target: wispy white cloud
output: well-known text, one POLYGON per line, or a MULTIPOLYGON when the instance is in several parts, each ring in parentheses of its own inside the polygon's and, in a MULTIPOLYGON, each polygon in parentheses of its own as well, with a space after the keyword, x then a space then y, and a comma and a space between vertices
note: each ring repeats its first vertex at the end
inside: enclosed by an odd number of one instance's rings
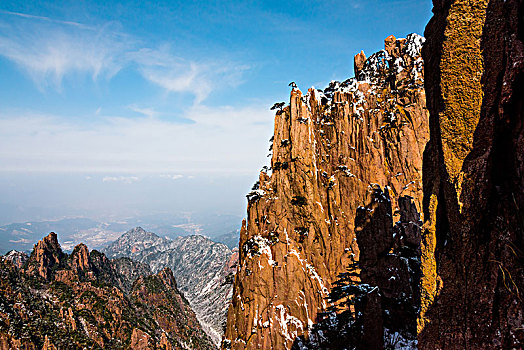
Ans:
POLYGON ((157 118, 141 117, 133 118, 97 116, 98 123, 86 125, 59 117, 46 115, 13 113, 13 114, 0 113, 0 171, 76 171, 88 173, 104 172, 122 174, 122 173, 195 174, 206 172, 231 173, 250 173, 264 165, 267 160, 265 156, 268 145, 267 141, 272 134, 273 115, 267 108, 267 103, 238 108, 194 106, 182 116, 198 122, 193 124, 180 124, 157 118))
POLYGON ((177 174, 161 174, 160 177, 161 178, 169 179, 173 180, 177 180, 183 178, 184 176, 185 175, 177 174))
MULTIPOLYGON (((128 47, 130 40, 119 40, 120 35, 115 31, 114 24, 110 23, 97 28, 90 28, 79 25, 75 27, 68 22, 57 23, 27 20, 18 21, 10 21, 8 26, 3 26, 0 31, 0 54, 17 64, 21 68, 31 77, 40 89, 50 86, 60 89, 64 75, 72 73, 88 73, 94 81, 101 76, 111 78, 123 67, 122 54, 128 47)), ((29 16, 29 19, 40 18, 35 16, 29 16)))
POLYGON ((28 239, 26 239, 22 238, 18 240, 9 240, 9 242, 16 243, 31 243, 32 241, 28 239))
POLYGON ((193 94, 196 98, 195 104, 202 102, 215 88, 238 86, 242 81, 242 74, 249 66, 228 62, 199 62, 182 58, 171 53, 168 46, 163 46, 159 49, 142 48, 134 52, 128 53, 128 58, 137 64, 140 71, 144 78, 161 87, 170 92, 188 92, 193 94))
POLYGON ((48 22, 66 25, 82 28, 87 29, 92 29, 94 28, 81 23, 72 21, 65 21, 53 19, 49 17, 44 16, 40 16, 28 14, 17 12, 2 10, 0 10, 0 13, 29 19, 34 19, 48 22))
POLYGON ((144 78, 169 92, 180 93, 189 93, 195 96, 195 103, 200 104, 213 90, 227 87, 236 86, 242 82, 242 75, 248 66, 232 62, 208 60, 204 61, 187 58, 172 51, 167 43, 157 48, 148 47, 139 39, 123 33, 118 23, 111 22, 97 26, 91 26, 76 22, 56 20, 51 18, 14 12, 0 11, 11 20, 5 21, 0 16, 0 54, 15 63, 31 77, 39 88, 43 90, 50 86, 60 90, 65 76, 77 73, 90 75, 94 81, 101 77, 110 79, 126 66, 136 69, 144 78))
POLYGON ((127 184, 131 184, 131 183, 139 181, 139 178, 135 176, 106 176, 101 180, 104 182, 121 182, 127 184))
POLYGON ((148 107, 150 108, 140 107, 134 104, 127 107, 134 112, 150 118, 152 118, 158 115, 157 111, 153 108, 148 107))

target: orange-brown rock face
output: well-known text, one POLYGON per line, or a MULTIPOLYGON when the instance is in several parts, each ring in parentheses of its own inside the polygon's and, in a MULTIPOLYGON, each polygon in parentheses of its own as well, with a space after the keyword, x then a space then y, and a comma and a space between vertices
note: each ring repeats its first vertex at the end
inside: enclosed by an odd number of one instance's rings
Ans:
MULTIPOLYGON (((358 54, 354 63, 359 75, 342 83, 333 81, 323 92, 311 88, 305 96, 296 88, 291 92, 290 105, 276 115, 273 143, 272 174, 261 173, 259 182, 248 196, 248 219, 241 229, 239 269, 235 279, 233 298, 229 309, 226 333, 222 345, 223 349, 289 349, 299 341, 307 342, 310 332, 330 305, 328 296, 339 276, 358 261, 363 251, 386 239, 385 253, 402 243, 399 236, 394 237, 393 223, 400 220, 404 209, 414 207, 417 214, 422 208, 422 157, 428 137, 428 113, 425 107, 422 60, 420 54, 423 38, 413 34, 404 39, 389 37, 386 41, 386 49, 371 56, 363 63, 364 54, 358 54), (376 189, 387 189, 390 202, 384 210, 383 227, 388 227, 375 240, 362 238, 360 243, 355 232, 355 220, 358 210, 374 203, 376 189)), ((414 240, 416 246, 421 238, 407 223, 402 240, 414 240)))
POLYGON ((64 255, 58 242, 56 233, 52 232, 50 234, 38 242, 35 246, 28 261, 27 273, 31 275, 39 276, 45 280, 51 278, 52 269, 62 265, 64 255))
MULTIPOLYGON (((213 348, 210 342, 203 341, 204 335, 194 313, 191 309, 188 302, 178 290, 176 282, 172 272, 169 268, 165 268, 155 275, 142 277, 137 280, 134 285, 131 294, 132 300, 136 303, 144 306, 155 322, 163 331, 158 347, 167 342, 167 335, 171 341, 172 345, 183 348, 185 344, 192 344, 187 346, 196 349, 209 349, 213 348)), ((150 339, 148 343, 155 345, 154 339, 150 339)))
POLYGON ((524 345, 524 306, 523 302, 524 278, 523 252, 524 162, 523 102, 524 90, 524 2, 520 0, 434 0, 434 18, 426 28, 427 43, 424 52, 431 136, 424 164, 424 205, 425 229, 422 248, 422 308, 419 323, 419 346, 424 349, 522 349, 524 345))
POLYGON ((75 248, 70 258, 71 260, 71 266, 73 270, 78 271, 84 271, 89 269, 90 268, 89 257, 89 252, 87 246, 84 244, 80 244, 75 247, 75 248))
POLYGON ((136 327, 133 331, 131 338, 130 348, 134 349, 135 350, 154 350, 155 348, 154 341, 152 341, 151 336, 145 332, 137 328, 136 327))

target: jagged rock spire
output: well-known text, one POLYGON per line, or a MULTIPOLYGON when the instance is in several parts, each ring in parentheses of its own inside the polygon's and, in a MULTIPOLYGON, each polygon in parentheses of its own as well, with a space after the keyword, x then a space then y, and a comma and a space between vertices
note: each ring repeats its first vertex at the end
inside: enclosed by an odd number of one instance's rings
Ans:
POLYGON ((401 218, 400 196, 410 196, 416 209, 420 212, 422 205, 422 156, 428 137, 428 115, 425 104, 423 61, 420 52, 424 38, 411 34, 404 39, 388 39, 388 47, 366 59, 363 53, 356 59, 356 77, 342 82, 332 81, 324 91, 311 88, 305 95, 298 89, 291 90, 289 106, 276 114, 270 176, 263 171, 260 175, 258 189, 249 197, 247 221, 241 229, 239 270, 235 279, 233 298, 228 314, 227 328, 223 345, 223 349, 289 349, 294 345, 308 346, 309 336, 330 306, 329 294, 340 273, 345 272, 348 266, 359 259, 360 251, 366 248, 367 241, 358 242, 355 232, 355 218, 359 206, 367 206, 371 200, 373 186, 387 187, 391 198, 390 215, 382 220, 391 226, 401 218))
POLYGON ((36 244, 28 260, 27 273, 33 275, 39 276, 45 280, 49 280, 52 274, 53 268, 61 266, 64 262, 64 258, 65 256, 58 242, 57 233, 52 232, 47 236, 45 237, 36 244))

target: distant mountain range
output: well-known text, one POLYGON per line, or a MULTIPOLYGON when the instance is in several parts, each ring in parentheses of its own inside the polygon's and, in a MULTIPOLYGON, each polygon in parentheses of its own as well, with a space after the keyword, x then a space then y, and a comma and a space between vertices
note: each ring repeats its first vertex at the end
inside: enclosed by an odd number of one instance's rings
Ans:
POLYGON ((52 231, 58 234, 62 248, 66 251, 71 251, 78 243, 84 243, 97 250, 115 240, 132 227, 140 226, 152 231, 163 237, 173 238, 195 234, 203 235, 210 238, 216 242, 221 242, 232 248, 238 246, 238 229, 241 218, 233 215, 206 215, 198 213, 179 213, 177 214, 158 214, 104 222, 86 218, 66 218, 58 220, 34 221, 7 224, 0 227, 0 254, 4 254, 11 249, 29 252, 37 241, 44 235, 52 231))
POLYGON ((172 270, 180 290, 188 300, 204 330, 212 339, 218 345, 223 334, 227 306, 232 294, 232 284, 238 256, 237 249, 233 251, 224 244, 214 242, 207 238, 199 235, 177 237, 173 240, 161 237, 140 227, 138 227, 127 232, 110 245, 102 250, 110 258, 128 257, 145 264, 149 265, 154 273, 169 267, 172 270))
POLYGON ((128 257, 146 264, 155 274, 167 267, 172 269, 180 289, 192 306, 204 330, 212 339, 214 343, 218 344, 223 333, 227 304, 231 296, 233 275, 236 270, 236 257, 239 255, 231 250, 238 246, 240 218, 226 215, 211 215, 207 217, 196 214, 181 214, 176 216, 158 215, 131 219, 115 222, 101 222, 86 218, 70 218, 53 221, 14 223, 0 227, 0 255, 12 250, 9 255, 15 264, 22 265, 25 260, 24 255, 18 252, 30 252, 37 240, 49 232, 57 232, 62 250, 71 252, 77 244, 83 243, 106 253, 109 258, 128 257), (148 230, 138 227, 126 232, 131 224, 142 224, 148 230), (159 234, 148 232, 153 230, 159 234))
POLYGON ((54 232, 38 242, 30 256, 23 253, 13 251, 0 259, 0 349, 63 349, 67 348, 116 349, 213 349, 210 339, 202 330, 186 299, 179 291, 171 270, 167 268, 152 274, 148 266, 125 258, 109 260, 106 256, 95 250, 91 251, 83 244, 76 246, 71 254, 63 253, 54 232))

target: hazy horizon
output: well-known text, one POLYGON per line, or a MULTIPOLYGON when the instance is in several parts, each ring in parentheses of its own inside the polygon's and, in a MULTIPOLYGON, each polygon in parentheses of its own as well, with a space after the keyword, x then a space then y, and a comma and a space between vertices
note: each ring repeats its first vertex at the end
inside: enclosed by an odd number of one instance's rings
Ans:
POLYGON ((205 213, 246 217, 246 194, 256 180, 256 176, 240 175, 208 175, 128 174, 72 174, 38 173, 0 173, 0 181, 5 185, 0 188, 0 226, 17 222, 58 220, 63 218, 84 217, 100 221, 114 221, 143 216, 158 214, 205 213))

